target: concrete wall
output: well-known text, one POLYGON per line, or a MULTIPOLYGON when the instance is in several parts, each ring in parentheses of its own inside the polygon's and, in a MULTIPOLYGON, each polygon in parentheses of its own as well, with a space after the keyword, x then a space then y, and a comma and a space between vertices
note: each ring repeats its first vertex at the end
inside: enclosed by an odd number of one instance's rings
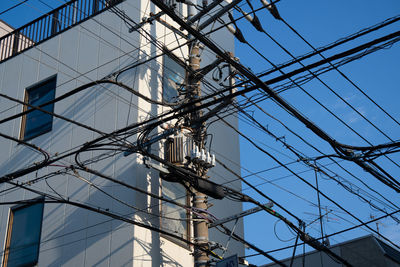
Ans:
MULTIPOLYGON (((79 86, 98 79, 156 53, 160 53, 157 47, 148 44, 148 40, 136 32, 129 33, 125 23, 112 12, 105 12, 5 62, 0 65, 0 92, 23 101, 25 88, 53 75, 57 75, 56 97, 64 94, 79 86)), ((157 233, 69 205, 45 204, 39 259, 39 266, 193 266, 192 250, 177 245, 163 238, 157 233)), ((55 104, 55 113, 105 132, 110 132, 147 119, 167 109, 162 107, 151 105, 118 86, 98 85, 85 90, 55 104)), ((83 171, 78 171, 79 175, 125 203, 140 208, 154 207, 146 210, 154 215, 139 212, 114 200, 75 176, 68 174, 60 174, 27 186, 51 194, 57 193, 66 198, 104 208, 122 215, 128 215, 136 220, 159 227, 159 201, 83 171)), ((90 164, 90 167, 134 186, 160 194, 159 172, 144 167, 141 156, 133 155, 128 157, 118 154, 99 162, 90 164)), ((52 131, 30 141, 53 156, 78 147, 100 135, 54 117, 52 131)), ((161 57, 146 64, 126 72, 118 80, 154 99, 161 99, 161 57)), ((0 176, 30 165, 43 159, 40 154, 24 146, 5 139, 0 139, 0 176)), ((213 150, 228 157, 230 167, 240 174, 239 144, 237 134, 220 123, 214 123, 208 131, 213 134, 213 150)), ((157 11, 148 1, 128 0, 118 6, 138 23, 142 17, 157 11)), ((35 198, 37 194, 2 183, 0 187, 1 202, 35 198)), ((211 201, 215 205, 209 210, 216 216, 221 218, 241 211, 241 204, 229 201, 211 201)), ((174 35, 158 24, 144 26, 147 31, 172 47, 177 41, 174 35)), ((0 119, 22 112, 22 106, 0 97, 0 119)), ((22 121, 18 118, 0 125, 0 132, 18 138, 22 121)), ((5 243, 9 205, 0 205, 0 245, 5 243)), ((59 166, 49 166, 18 179, 21 183, 64 168, 59 166)), ((218 166, 210 171, 211 180, 221 183, 235 178, 218 166)), ((233 37, 226 32, 220 33, 211 36, 229 51, 233 51, 233 37)), ((236 253, 244 256, 244 246, 231 241, 226 256, 236 253)), ((225 245, 228 237, 211 230, 210 240, 218 241, 225 245)), ((95 157, 99 152, 83 152, 80 157, 82 161, 95 157)), ((68 157, 56 164, 64 166, 74 165, 74 157, 68 157)), ((206 64, 214 59, 206 50, 202 64, 206 64)), ((243 224, 240 220, 235 232, 243 237, 243 224)), ((187 49, 176 50, 176 55, 180 57, 186 56, 187 49)), ((240 191, 240 182, 236 181, 228 185, 240 191)), ((226 118, 237 127, 237 117, 226 118)), ((135 141, 136 136, 132 136, 128 141, 135 141)))

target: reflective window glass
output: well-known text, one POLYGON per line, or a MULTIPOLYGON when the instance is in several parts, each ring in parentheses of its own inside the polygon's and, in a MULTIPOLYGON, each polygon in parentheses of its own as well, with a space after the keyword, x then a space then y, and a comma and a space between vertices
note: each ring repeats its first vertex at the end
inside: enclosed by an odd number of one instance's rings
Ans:
POLYGON ((5 253, 3 266, 6 267, 34 266, 38 261, 40 240, 44 202, 40 202, 34 204, 18 206, 10 209, 10 213, 6 241, 5 253))
MULTIPOLYGON (((31 139, 40 135, 48 132, 52 130, 52 126, 53 116, 38 110, 34 110, 23 117, 22 133, 22 139, 27 140, 31 139)), ((56 80, 56 76, 55 76, 27 89, 26 92, 25 102, 31 105, 35 106, 39 106, 54 99, 55 95, 56 80)), ((54 104, 50 104, 40 108, 53 113, 54 108, 54 104)), ((26 110, 30 110, 30 107, 26 106, 26 110)))
MULTIPOLYGON (((188 238, 188 211, 183 208, 167 202, 163 202, 161 210, 162 219, 161 220, 161 227, 165 230, 186 239, 188 238)), ((162 183, 162 196, 167 199, 172 200, 184 205, 188 205, 188 199, 187 192, 184 186, 178 183, 174 183, 163 180, 162 183)))

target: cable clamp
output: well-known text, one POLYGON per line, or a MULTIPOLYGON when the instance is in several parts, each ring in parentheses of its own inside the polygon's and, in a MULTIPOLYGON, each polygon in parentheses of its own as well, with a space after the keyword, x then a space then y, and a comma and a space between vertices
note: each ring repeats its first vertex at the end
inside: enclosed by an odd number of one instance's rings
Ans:
POLYGON ((209 241, 207 237, 203 236, 198 236, 200 237, 195 237, 194 240, 196 243, 207 244, 209 243, 209 241))

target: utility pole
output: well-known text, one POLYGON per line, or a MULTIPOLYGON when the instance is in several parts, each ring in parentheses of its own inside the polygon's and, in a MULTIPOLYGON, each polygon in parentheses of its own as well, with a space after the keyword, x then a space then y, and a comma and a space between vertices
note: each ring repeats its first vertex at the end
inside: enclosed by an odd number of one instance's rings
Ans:
MULTIPOLYGON (((194 241, 197 246, 203 248, 202 250, 198 249, 194 251, 194 267, 202 267, 209 266, 209 257, 206 252, 209 247, 209 240, 208 225, 206 220, 200 220, 196 219, 193 224, 194 230, 194 241)), ((200 68, 200 64, 201 60, 200 55, 200 47, 198 41, 195 40, 189 44, 189 66, 193 72, 188 75, 188 88, 189 94, 187 95, 189 102, 201 96, 201 86, 200 79, 195 78, 193 74, 197 72, 200 68)), ((198 211, 207 210, 207 195, 196 190, 193 197, 193 205, 198 211)), ((193 138, 200 150, 204 148, 204 122, 193 130, 193 138)), ((195 14, 195 9, 193 4, 196 0, 190 0, 188 4, 188 19, 192 18, 195 14)), ((205 178, 207 169, 199 165, 196 171, 198 176, 205 178)), ((191 122, 200 118, 202 114, 200 110, 191 114, 189 120, 191 122)), ((196 105, 201 105, 201 103, 197 103, 196 105)))

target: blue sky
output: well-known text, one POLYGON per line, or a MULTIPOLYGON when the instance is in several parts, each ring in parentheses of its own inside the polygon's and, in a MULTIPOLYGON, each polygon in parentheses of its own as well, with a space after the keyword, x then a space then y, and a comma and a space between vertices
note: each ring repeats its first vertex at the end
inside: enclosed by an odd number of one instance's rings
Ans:
POLYGON ((25 2, 22 0, 10 0, 8 1, 2 1, 0 4, 0 13, 17 4, 22 2, 22 4, 15 8, 1 15, 0 18, 1 19, 9 24, 15 28, 17 28, 31 21, 66 2, 62 0, 53 0, 49 1, 41 0, 43 1, 35 0, 29 0, 25 2))
MULTIPOLYGON (((276 4, 282 17, 315 47, 323 46, 387 19, 400 14, 400 2, 396 0, 371 1, 373 0, 331 1, 310 0, 305 1, 281 0, 276 4)), ((400 44, 395 43, 392 47, 374 53, 339 68, 368 95, 396 119, 400 120, 399 98, 400 70, 400 44)), ((314 220, 318 215, 318 208, 310 203, 317 203, 317 193, 281 167, 246 178, 270 197, 307 222, 314 220)), ((281 93, 283 97, 335 139, 342 143, 358 146, 369 145, 298 88, 293 88, 281 93)), ((332 71, 321 76, 322 80, 393 140, 399 140, 400 127, 353 86, 336 72, 332 71)), ((388 138, 378 131, 319 82, 314 79, 303 86, 304 90, 318 100, 358 133, 373 144, 389 142, 388 138)), ((294 244, 294 236, 283 224, 267 214, 260 212, 245 218, 245 238, 266 251, 294 244), (291 241, 284 242, 278 239, 291 241)), ((375 210, 355 196, 346 191, 335 182, 319 174, 318 179, 321 190, 362 220, 367 221, 372 216, 382 216, 382 212, 375 210)), ((350 182, 369 192, 352 174, 396 204, 400 200, 398 194, 381 183, 351 162, 341 161, 342 169, 324 158, 318 162, 328 166, 329 170, 350 182)), ((276 20, 265 9, 257 13, 265 30, 294 55, 299 56, 312 50, 281 22, 276 20)), ((292 59, 265 35, 256 31, 247 21, 242 20, 237 23, 248 42, 255 46, 262 54, 276 65, 292 59)), ((328 145, 285 111, 268 99, 258 104, 266 111, 283 122, 291 129, 327 154, 335 153, 328 145)), ((62 0, 30 0, 18 8, 3 15, 0 18, 13 26, 18 27, 50 10, 42 1, 53 7, 60 5, 62 0)), ((281 125, 254 107, 249 107, 248 111, 272 132, 285 140, 289 144, 311 158, 320 155, 301 141, 281 125)), ((275 140, 241 120, 239 129, 284 163, 294 162, 297 158, 275 140)), ((242 167, 254 172, 277 166, 278 164, 256 149, 245 140, 241 139, 242 167)), ((347 228, 357 222, 325 199, 321 198, 321 203, 325 210, 329 211, 329 218, 324 220, 324 231, 328 234, 347 228)), ((236 42, 236 55, 242 63, 257 73, 272 67, 246 45, 236 42)), ((327 52, 323 55, 329 56, 398 30, 399 22, 327 52)), ((398 244, 400 243, 400 227, 390 218, 379 221, 380 232, 398 244)), ((311 183, 315 183, 315 172, 301 163, 292 163, 289 167, 311 183)), ((361 228, 330 238, 331 243, 341 242, 370 233, 361 228)), ((400 169, 387 159, 380 156, 376 161, 396 178, 400 174, 400 169)), ((306 229, 314 237, 320 237, 320 225, 315 223, 306 229)), ((263 256, 248 258, 252 264, 261 264, 269 262, 263 256)), ((19 2, 17 1, 1 1, 0 12, 19 2)), ((272 254, 278 258, 290 257, 292 249, 272 254)), ((244 190, 262 203, 267 201, 250 190, 244 190)), ((394 154, 389 157, 395 162, 400 162, 400 154, 394 154)), ((254 8, 260 7, 260 1, 252 0, 254 8)), ((319 56, 306 61, 305 64, 320 60, 319 56)), ((249 175, 249 171, 242 169, 242 176, 249 175)), ((242 9, 249 10, 244 0, 242 9)), ((286 216, 295 222, 293 218, 282 212, 286 216)), ((375 230, 377 225, 370 224, 375 230)), ((288 70, 300 67, 296 65, 288 70)), ((235 18, 240 15, 236 11, 235 18)), ((254 253, 249 249, 248 254, 254 253)))
MULTIPOLYGON (((382 21, 400 13, 400 2, 394 1, 280 1, 277 5, 282 17, 315 47, 320 47, 382 21)), ((374 53, 339 68, 368 95, 379 104, 395 118, 400 118, 400 112, 397 102, 398 97, 400 47, 397 43, 390 48, 374 53)), ((284 170, 280 168, 262 174, 261 178, 252 178, 253 185, 286 176, 275 183, 300 197, 295 196, 268 183, 257 187, 308 223, 318 217, 318 208, 309 204, 303 198, 316 204, 317 196, 315 192, 284 170)), ((348 82, 334 71, 321 75, 322 80, 351 105, 392 139, 399 140, 399 126, 388 117, 348 82)), ((368 144, 336 119, 297 87, 280 94, 305 115, 338 141, 347 144, 363 146, 368 144)), ((314 97, 361 135, 374 144, 390 141, 319 82, 314 79, 303 86, 304 90, 314 97)), ((276 224, 277 235, 281 239, 293 239, 288 242, 279 241, 274 232, 275 219, 261 213, 246 218, 246 238, 267 250, 294 244, 293 234, 281 223, 276 224)), ((320 189, 362 220, 367 221, 372 216, 380 216, 382 213, 370 208, 368 204, 344 190, 335 182, 318 175, 320 189)), ((276 20, 267 12, 259 12, 259 17, 265 30, 295 56, 310 52, 310 48, 281 22, 276 20)), ((263 55, 276 64, 292 59, 263 34, 256 31, 245 21, 241 21, 238 25, 247 40, 257 48, 263 55)), ((268 112, 282 121, 294 131, 326 153, 335 153, 328 145, 271 101, 264 101, 260 105, 268 112)), ((248 108, 254 112, 254 117, 279 137, 284 137, 287 143, 310 157, 318 156, 317 153, 269 117, 254 108, 248 108)), ((242 122, 240 127, 242 131, 264 145, 267 150, 286 164, 297 158, 275 140, 242 122)), ((241 155, 253 155, 242 157, 242 165, 254 172, 278 165, 263 154, 259 152, 246 141, 241 140, 241 155)), ((343 161, 343 167, 395 203, 398 201, 398 195, 351 162, 343 161)), ((331 219, 324 224, 324 231, 329 234, 354 225, 355 220, 344 214, 330 202, 322 198, 321 205, 333 210, 330 214, 331 219)), ((236 54, 242 62, 256 72, 271 68, 269 64, 256 54, 246 45, 236 42, 236 54)), ((398 30, 398 23, 325 53, 326 57, 398 30)), ((398 244, 400 240, 398 234, 400 229, 392 219, 381 220, 379 225, 380 231, 398 244)), ((296 172, 305 171, 301 176, 315 185, 315 173, 309 168, 297 163, 289 166, 296 172)), ((340 242, 370 233, 363 230, 355 230, 329 239, 333 243, 340 242)), ((354 177, 334 165, 329 165, 330 169, 352 183, 364 188, 354 177)), ((383 158, 378 158, 378 162, 395 177, 400 173, 398 167, 383 158)), ((314 223, 306 231, 315 237, 320 237, 319 223, 314 223)), ((293 250, 272 254, 278 258, 290 256, 293 250)), ((266 262, 261 256, 248 259, 255 264, 260 264, 266 262)), ((400 157, 395 154, 391 158, 397 163, 400 157)), ((310 63, 321 59, 316 57, 304 63, 310 63)), ((320 164, 329 164, 330 160, 320 160, 320 164)), ((377 225, 370 224, 375 230, 377 225)), ((259 7, 258 1, 252 1, 259 7)))

